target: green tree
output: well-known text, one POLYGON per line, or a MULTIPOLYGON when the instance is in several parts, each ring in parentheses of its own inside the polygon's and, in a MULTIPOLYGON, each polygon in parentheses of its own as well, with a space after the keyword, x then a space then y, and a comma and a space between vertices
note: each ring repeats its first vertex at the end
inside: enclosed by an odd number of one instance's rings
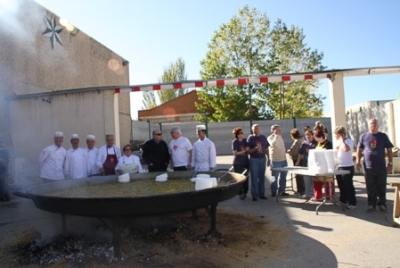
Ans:
MULTIPOLYGON (((183 81, 187 80, 187 75, 185 69, 185 63, 183 59, 182 58, 178 58, 176 62, 170 64, 168 67, 164 68, 164 70, 163 74, 159 80, 161 82, 168 82, 183 81)), ((169 101, 175 98, 183 95, 187 93, 188 89, 169 89, 171 90, 166 90, 158 91, 157 93, 161 103, 164 103, 169 101)))
MULTIPOLYGON (((229 22, 221 25, 212 38, 205 59, 200 62, 202 68, 200 72, 202 79, 208 79, 238 77, 246 77, 309 71, 323 70, 325 68, 320 64, 323 54, 305 47, 303 31, 293 26, 289 31, 279 19, 275 24, 274 28, 270 30, 270 21, 266 14, 258 12, 255 8, 250 9, 247 5, 240 9, 237 16, 233 16, 229 22)), ((279 83, 273 84, 257 84, 235 85, 220 87, 207 87, 198 91, 199 98, 204 103, 195 103, 201 115, 196 119, 200 120, 206 113, 209 121, 219 121, 244 120, 249 118, 258 119, 285 118, 288 114, 300 117, 312 107, 313 111, 322 111, 322 99, 313 94, 317 101, 312 106, 308 103, 318 82, 314 81, 291 82, 289 88, 287 84, 279 83), (281 112, 288 107, 292 108, 289 113, 281 112), (298 99, 304 99, 304 102, 299 102, 298 99)))
MULTIPOLYGON (((319 53, 308 48, 304 42, 305 37, 302 30, 294 26, 288 28, 279 18, 270 33, 271 40, 267 63, 269 66, 269 74, 279 74, 320 71, 326 69, 321 64, 323 53, 319 53)), ((260 97, 266 100, 267 106, 273 110, 277 119, 290 118, 294 116, 298 118, 311 117, 318 117, 322 116, 323 97, 319 96, 315 91, 319 85, 319 80, 308 80, 304 81, 282 82, 265 84, 259 94, 260 97)))

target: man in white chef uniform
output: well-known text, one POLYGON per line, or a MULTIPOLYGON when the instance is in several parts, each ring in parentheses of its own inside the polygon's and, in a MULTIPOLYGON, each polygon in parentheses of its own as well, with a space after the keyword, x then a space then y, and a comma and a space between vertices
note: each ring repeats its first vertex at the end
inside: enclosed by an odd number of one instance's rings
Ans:
POLYGON ((192 167, 197 171, 212 171, 216 166, 216 149, 214 144, 211 140, 207 138, 206 133, 206 129, 205 125, 197 125, 196 129, 199 140, 193 144, 193 148, 192 167))
POLYGON ((87 135, 86 138, 86 142, 87 146, 86 150, 88 155, 89 163, 89 168, 88 175, 91 176, 95 175, 100 174, 100 172, 97 166, 97 160, 99 152, 99 150, 96 146, 95 148, 95 136, 93 135, 87 135))
POLYGON ((42 151, 39 157, 40 173, 40 177, 44 179, 55 180, 64 180, 64 172, 63 168, 65 160, 66 154, 66 150, 62 147, 63 137, 63 132, 56 131, 54 137, 54 144, 47 147, 42 151))
POLYGON ((78 179, 87 178, 90 166, 89 165, 89 159, 87 153, 85 149, 79 147, 79 138, 78 134, 72 134, 70 140, 72 147, 67 151, 65 165, 65 174, 66 178, 71 179, 78 179))

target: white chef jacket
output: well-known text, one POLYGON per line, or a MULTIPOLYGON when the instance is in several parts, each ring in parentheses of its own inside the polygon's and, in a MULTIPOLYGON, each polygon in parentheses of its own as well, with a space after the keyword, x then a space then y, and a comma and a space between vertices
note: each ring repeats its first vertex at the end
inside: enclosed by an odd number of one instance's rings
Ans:
POLYGON ((199 140, 194 143, 193 147, 192 162, 191 164, 193 168, 197 171, 210 171, 211 169, 216 167, 216 149, 214 144, 211 140, 206 137, 202 140, 199 139, 199 140))
POLYGON ((88 154, 89 164, 89 169, 88 173, 89 175, 93 175, 100 174, 100 172, 97 166, 97 160, 99 153, 99 149, 95 147, 94 146, 91 150, 88 148, 86 148, 87 154, 88 154))
POLYGON ((87 178, 90 166, 88 157, 87 152, 85 149, 79 148, 75 149, 71 148, 67 151, 65 165, 65 174, 66 176, 71 178, 72 179, 78 179, 87 178))
POLYGON ((130 157, 123 155, 119 160, 117 165, 115 169, 117 170, 121 170, 122 166, 126 164, 135 164, 139 167, 138 168, 139 173, 143 173, 144 172, 142 166, 140 162, 140 158, 139 157, 135 155, 131 155, 130 157))
POLYGON ((107 157, 107 152, 111 155, 116 154, 118 160, 118 162, 121 157, 121 151, 119 147, 115 145, 109 148, 107 148, 107 144, 101 147, 100 147, 98 156, 97 161, 97 167, 99 171, 102 167, 103 169, 103 164, 105 161, 107 157))
POLYGON ((41 172, 40 177, 47 179, 60 180, 64 179, 64 172, 63 168, 65 160, 66 154, 66 149, 61 146, 59 147, 54 144, 44 148, 39 157, 39 163, 41 172))
POLYGON ((193 147, 191 143, 188 138, 182 136, 177 139, 172 139, 170 142, 169 146, 169 150, 174 167, 188 166, 190 164, 189 161, 189 151, 193 149, 193 147))

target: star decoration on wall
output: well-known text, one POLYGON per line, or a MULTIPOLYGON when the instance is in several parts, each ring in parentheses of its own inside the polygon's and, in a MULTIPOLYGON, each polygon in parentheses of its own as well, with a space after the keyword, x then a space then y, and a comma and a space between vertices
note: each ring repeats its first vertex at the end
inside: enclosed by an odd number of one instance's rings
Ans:
POLYGON ((51 46, 54 51, 54 44, 56 40, 60 45, 63 45, 62 41, 59 35, 59 34, 63 29, 63 27, 59 26, 56 25, 56 22, 54 14, 53 14, 50 19, 45 16, 44 18, 46 26, 46 30, 42 33, 42 35, 50 38, 51 46))

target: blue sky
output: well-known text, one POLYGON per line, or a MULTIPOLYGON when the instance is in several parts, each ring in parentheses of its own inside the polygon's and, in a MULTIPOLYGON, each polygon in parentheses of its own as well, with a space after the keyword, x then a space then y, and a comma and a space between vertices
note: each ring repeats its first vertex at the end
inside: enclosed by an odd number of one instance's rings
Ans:
MULTIPOLYGON (((337 69, 400 65, 400 15, 400 1, 394 0, 370 1, 354 0, 350 1, 284 0, 275 1, 265 0, 249 0, 245 1, 235 0, 205 0, 201 1, 183 0, 142 0, 35 0, 59 16, 67 19, 78 28, 129 61, 130 77, 130 85, 153 83, 157 83, 165 67, 181 56, 185 62, 188 79, 199 79, 200 63, 207 53, 207 45, 220 25, 229 21, 231 17, 237 14, 238 9, 247 4, 251 7, 256 7, 258 11, 266 12, 272 23, 279 18, 288 25, 293 25, 302 28, 306 37, 305 41, 309 47, 324 53, 323 65, 330 69, 337 69)), ((346 107, 366 101, 375 100, 400 99, 400 74, 354 77, 344 79, 346 107)), ((324 104, 324 112, 329 115, 330 109, 329 87, 327 81, 323 81, 318 93, 327 97, 324 104)), ((132 118, 137 118, 137 110, 142 108, 140 93, 131 93, 132 118)))

